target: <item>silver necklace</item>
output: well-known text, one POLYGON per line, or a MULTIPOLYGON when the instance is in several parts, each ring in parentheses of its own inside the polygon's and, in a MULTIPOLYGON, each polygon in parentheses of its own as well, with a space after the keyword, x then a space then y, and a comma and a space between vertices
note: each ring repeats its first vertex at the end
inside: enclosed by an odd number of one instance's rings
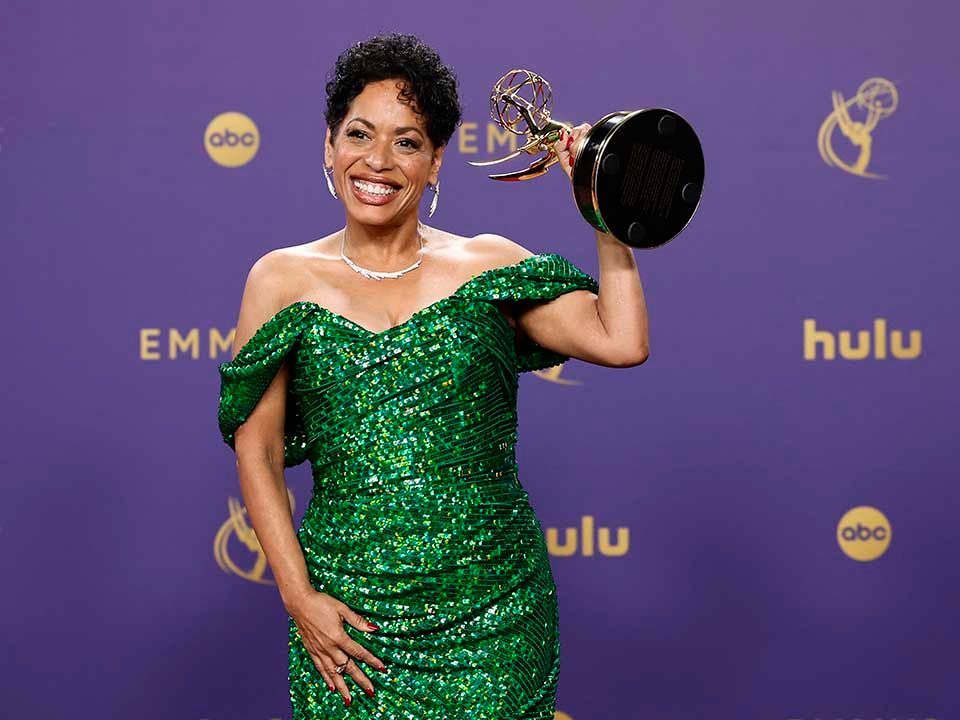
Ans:
POLYGON ((420 266, 422 260, 423 246, 423 238, 420 232, 420 224, 418 224, 419 256, 415 263, 406 268, 401 270, 388 272, 371 270, 358 265, 344 254, 345 228, 341 237, 340 250, 341 257, 348 266, 365 277, 372 279, 381 280, 385 278, 398 278, 420 266))

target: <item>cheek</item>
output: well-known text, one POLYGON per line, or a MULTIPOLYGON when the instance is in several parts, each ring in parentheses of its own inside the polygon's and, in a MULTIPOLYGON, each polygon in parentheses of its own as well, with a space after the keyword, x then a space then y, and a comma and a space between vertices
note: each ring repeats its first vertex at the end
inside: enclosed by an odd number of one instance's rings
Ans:
POLYGON ((428 182, 432 166, 430 162, 425 162, 423 158, 411 158, 405 167, 405 175, 413 182, 425 186, 428 182))

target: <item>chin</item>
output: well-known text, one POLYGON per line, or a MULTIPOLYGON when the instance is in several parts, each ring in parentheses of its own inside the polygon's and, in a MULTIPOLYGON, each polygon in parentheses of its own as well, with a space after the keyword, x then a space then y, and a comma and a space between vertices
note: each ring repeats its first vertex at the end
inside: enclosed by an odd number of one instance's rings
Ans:
POLYGON ((375 226, 396 224, 397 215, 391 210, 375 207, 364 207, 354 210, 355 209, 348 210, 348 214, 352 220, 362 224, 375 226))

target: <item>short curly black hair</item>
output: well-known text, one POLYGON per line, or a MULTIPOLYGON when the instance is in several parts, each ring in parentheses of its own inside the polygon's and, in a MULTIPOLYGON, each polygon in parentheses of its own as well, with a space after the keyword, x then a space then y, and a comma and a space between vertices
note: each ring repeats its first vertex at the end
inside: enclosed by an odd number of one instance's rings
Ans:
POLYGON ((457 88, 457 79, 452 69, 446 65, 435 51, 414 35, 395 33, 385 33, 356 44, 339 55, 326 83, 327 102, 325 116, 331 135, 335 136, 353 100, 369 82, 395 78, 406 80, 399 96, 403 102, 408 102, 415 113, 423 118, 427 133, 434 146, 445 146, 462 120, 462 111, 457 88))

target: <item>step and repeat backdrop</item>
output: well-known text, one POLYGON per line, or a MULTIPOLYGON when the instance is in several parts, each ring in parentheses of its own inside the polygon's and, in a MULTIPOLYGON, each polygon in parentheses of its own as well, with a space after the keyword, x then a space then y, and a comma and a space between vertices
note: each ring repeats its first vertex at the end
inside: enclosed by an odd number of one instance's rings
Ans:
MULTIPOLYGON (((499 157, 517 146, 489 117, 490 86, 509 68, 530 68, 551 82, 557 120, 593 123, 609 112, 659 106, 680 112, 699 132, 707 163, 701 208, 683 234, 660 249, 635 251, 649 307, 651 355, 641 366, 616 370, 573 360, 520 378, 518 467, 546 536, 558 588, 562 651, 557 720, 659 719, 842 720, 945 720, 958 717, 958 453, 956 160, 960 146, 955 5, 944 2, 562 2, 539 6, 469 3, 10 2, 5 10, 0 87, 0 222, 3 230, 6 392, 0 518, 0 715, 7 718, 289 719, 286 614, 240 495, 233 455, 218 435, 218 363, 228 359, 246 272, 271 249, 310 242, 343 226, 342 204, 328 195, 322 172, 326 75, 340 51, 383 30, 415 33, 457 72, 465 113, 445 155, 438 209, 428 224, 463 235, 498 232, 536 252, 558 252, 598 278, 596 243, 559 168, 528 183, 496 183, 466 161, 499 157)), ((309 465, 286 473, 297 523, 311 495, 309 465)))

